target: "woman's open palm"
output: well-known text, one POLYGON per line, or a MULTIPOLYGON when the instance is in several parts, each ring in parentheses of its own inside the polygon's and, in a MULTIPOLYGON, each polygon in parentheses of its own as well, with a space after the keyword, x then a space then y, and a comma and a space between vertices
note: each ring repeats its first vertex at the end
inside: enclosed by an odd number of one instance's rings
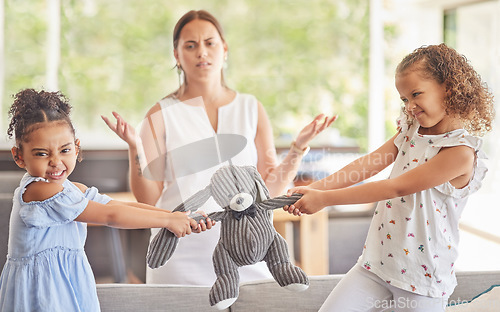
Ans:
POLYGON ((298 148, 304 147, 305 148, 313 138, 317 136, 320 133, 327 128, 337 119, 337 115, 330 117, 326 116, 323 114, 319 114, 314 118, 312 122, 305 126, 300 132, 297 137, 295 143, 298 148))
POLYGON ((134 127, 130 126, 118 113, 112 112, 113 116, 116 118, 117 122, 115 124, 105 116, 101 116, 101 117, 110 129, 114 132, 123 140, 130 146, 136 146, 136 140, 135 131, 134 127))

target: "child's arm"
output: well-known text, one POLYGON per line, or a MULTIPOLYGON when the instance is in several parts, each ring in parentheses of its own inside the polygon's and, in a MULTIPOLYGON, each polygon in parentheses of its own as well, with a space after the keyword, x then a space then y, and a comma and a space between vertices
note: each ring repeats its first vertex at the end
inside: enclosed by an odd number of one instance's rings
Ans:
MULTIPOLYGON (((194 228, 198 233, 200 229, 196 221, 188 217, 186 213, 180 212, 171 213, 164 210, 150 209, 143 209, 115 201, 104 204, 89 200, 89 203, 82 213, 75 219, 76 221, 99 224, 119 228, 133 229, 142 228, 166 228, 175 234, 176 236, 181 237, 191 233, 194 228)), ((55 195, 63 190, 63 186, 56 183, 34 182, 27 186, 26 190, 22 197, 25 202, 38 201, 43 201, 55 195)), ((74 184, 83 192, 87 189, 86 185, 79 183, 74 184)))
MULTIPOLYGON (((129 202, 114 200, 114 199, 109 202, 109 203, 114 204, 121 204, 143 209, 159 211, 167 212, 171 212, 171 211, 159 208, 151 205, 135 202, 129 202)), ((72 182, 73 184, 79 188, 82 192, 83 193, 85 193, 88 188, 87 186, 81 183, 77 182, 72 182)))
POLYGON ((121 201, 115 200, 111 200, 109 203, 121 205, 127 205, 129 206, 138 208, 143 209, 156 211, 160 211, 170 213, 172 212, 169 210, 162 209, 157 207, 146 204, 135 202, 121 201))
MULTIPOLYGON (((126 202, 114 200, 113 200, 108 203, 109 204, 111 203, 121 205, 126 205, 137 208, 142 209, 171 213, 171 211, 163 209, 153 206, 146 204, 135 202, 126 202)), ((202 211, 198 211, 196 212, 204 217, 199 221, 199 225, 198 228, 192 228, 193 231, 197 233, 204 231, 208 229, 211 229, 214 224, 215 226, 215 221, 208 217, 208 215, 202 211)))
MULTIPOLYGON (((307 187, 320 190, 329 190, 347 187, 363 181, 375 175, 394 162, 398 152, 397 148, 394 144, 394 139, 396 138, 397 134, 396 134, 376 150, 368 154, 357 159, 331 175, 321 180, 312 183, 307 187)), ((292 188, 288 193, 289 195, 293 193, 294 189, 292 188)))
POLYGON ((177 212, 171 213, 164 210, 158 210, 144 209, 121 203, 112 201, 107 204, 102 204, 91 200, 85 209, 75 220, 81 222, 92 223, 104 225, 117 228, 131 229, 144 228, 166 228, 178 237, 182 237, 192 232, 191 229, 197 229, 198 225, 196 221, 188 217, 186 213, 182 212, 177 212))
MULTIPOLYGON (((157 207, 146 204, 135 202, 127 202, 112 200, 106 204, 119 205, 124 205, 141 209, 156 211, 167 213, 171 213, 171 211, 162 209, 157 207)), ((197 227, 193 227, 192 230, 197 233, 204 231, 211 228, 215 223, 214 221, 210 220, 205 213, 200 211, 199 213, 208 221, 202 219, 197 227)), ((74 184, 84 193, 88 187, 81 183, 75 182, 71 182, 74 184)))
MULTIPOLYGON (((304 194, 305 189, 324 190, 338 189, 348 187, 363 181, 375 175, 394 162, 398 152, 397 148, 393 143, 399 132, 376 150, 368 154, 357 159, 341 169, 327 177, 312 183, 307 186, 295 187, 288 190, 287 196, 290 196, 294 193, 304 194)), ((289 205, 283 207, 284 210, 297 215, 301 215, 300 211, 296 207, 296 205, 287 206, 289 205)))
POLYGON ((468 184, 473 173, 473 166, 475 159, 474 151, 470 147, 464 146, 456 146, 454 147, 444 148, 434 157, 425 163, 395 178, 373 182, 351 187, 323 191, 307 188, 294 188, 294 192, 302 194, 304 196, 287 210, 296 214, 306 213, 310 214, 318 211, 324 207, 333 205, 356 204, 375 202, 411 194, 440 185, 449 181, 455 188, 463 188, 468 184))

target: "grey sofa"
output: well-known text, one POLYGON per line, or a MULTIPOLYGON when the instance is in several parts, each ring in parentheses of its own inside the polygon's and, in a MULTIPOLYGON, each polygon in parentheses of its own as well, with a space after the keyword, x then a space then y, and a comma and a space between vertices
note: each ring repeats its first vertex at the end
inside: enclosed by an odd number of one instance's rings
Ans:
MULTIPOLYGON (((132 312, 143 311, 151 312, 158 311, 217 311, 209 306, 208 297, 210 287, 184 287, 164 285, 124 284, 114 283, 116 284, 98 284, 97 289, 102 311, 109 311, 132 312)), ((308 290, 299 293, 289 291, 280 287, 274 280, 267 280, 242 284, 238 300, 226 311, 247 311, 270 312, 277 311, 298 312, 317 311, 330 292, 340 280, 343 275, 327 275, 323 276, 310 276, 310 286, 308 290)), ((494 285, 500 285, 500 271, 492 272, 457 272, 458 285, 449 301, 456 302, 467 301, 494 285)), ((12 205, 12 193, 19 182, 22 172, 14 172, 7 174, 3 171, 0 177, 0 268, 2 268, 7 252, 8 222, 12 205)))
MULTIPOLYGON (((111 311, 149 311, 218 311, 209 306, 208 299, 209 287, 184 287, 164 285, 129 284, 98 284, 97 289, 102 311, 106 312, 111 311)), ((240 288, 240 294, 238 299, 227 311, 267 312, 292 311, 303 312, 312 311, 317 312, 321 305, 333 288, 339 282, 342 275, 327 275, 323 276, 310 276, 310 288, 303 292, 292 292, 278 286, 274 280, 266 280, 242 284, 240 288)), ((458 303, 470 300, 493 285, 500 285, 500 271, 492 272, 457 272, 458 286, 450 298, 450 302, 458 303)))

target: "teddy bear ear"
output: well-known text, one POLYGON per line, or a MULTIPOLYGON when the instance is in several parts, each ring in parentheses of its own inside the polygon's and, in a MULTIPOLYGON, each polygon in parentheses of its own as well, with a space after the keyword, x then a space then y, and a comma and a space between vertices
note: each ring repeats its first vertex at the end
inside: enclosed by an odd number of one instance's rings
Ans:
POLYGON ((253 175, 255 183, 257 187, 258 192, 257 197, 261 199, 256 202, 261 202, 270 198, 270 194, 268 189, 265 184, 261 176, 255 167, 248 167, 253 171, 253 175))
POLYGON ((270 198, 268 189, 264 185, 257 181, 256 182, 256 183, 258 191, 258 195, 260 200, 257 201, 260 202, 261 202, 270 198))

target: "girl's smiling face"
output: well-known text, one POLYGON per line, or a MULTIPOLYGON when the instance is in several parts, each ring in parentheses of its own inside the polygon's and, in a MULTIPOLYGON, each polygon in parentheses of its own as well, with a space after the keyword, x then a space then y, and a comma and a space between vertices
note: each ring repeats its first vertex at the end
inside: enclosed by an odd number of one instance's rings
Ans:
POLYGON ((460 127, 457 123, 456 119, 446 113, 445 102, 446 90, 444 84, 440 84, 433 79, 424 77, 418 69, 412 67, 396 75, 396 87, 405 106, 405 110, 410 117, 418 121, 420 127, 419 134, 442 134, 456 129, 460 127))
POLYGON ((15 147, 11 150, 17 165, 22 168, 26 169, 29 174, 35 177, 41 177, 46 179, 50 182, 62 184, 72 172, 76 165, 79 147, 79 141, 75 139, 74 135, 69 125, 65 122, 59 122, 45 122, 34 126, 37 128, 27 135, 27 139, 22 144, 22 148, 15 147))

